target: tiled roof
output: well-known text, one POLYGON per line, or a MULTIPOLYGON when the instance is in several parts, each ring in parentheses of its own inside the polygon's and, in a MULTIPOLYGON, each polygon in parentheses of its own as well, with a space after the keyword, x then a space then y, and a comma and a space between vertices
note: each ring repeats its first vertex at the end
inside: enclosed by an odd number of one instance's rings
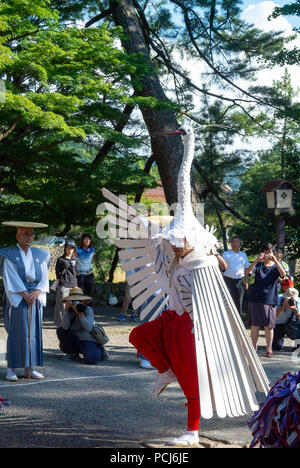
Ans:
POLYGON ((165 203, 166 201, 164 190, 162 186, 160 180, 159 182, 159 186, 153 189, 146 189, 144 193, 143 192, 143 196, 147 197, 154 201, 161 202, 165 203))
POLYGON ((284 179, 276 179, 266 183, 263 187, 259 189, 259 192, 270 192, 280 188, 282 185, 286 184, 290 184, 294 190, 300 192, 300 188, 296 187, 294 183, 288 180, 284 179))

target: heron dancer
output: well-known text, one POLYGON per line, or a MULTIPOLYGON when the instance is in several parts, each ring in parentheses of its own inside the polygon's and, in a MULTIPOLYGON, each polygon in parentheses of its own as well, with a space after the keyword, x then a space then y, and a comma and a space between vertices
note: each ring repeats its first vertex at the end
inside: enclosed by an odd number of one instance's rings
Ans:
POLYGON ((204 228, 194 216, 191 201, 190 170, 194 156, 194 133, 192 127, 182 126, 179 130, 165 134, 177 134, 183 136, 184 152, 178 180, 178 196, 179 208, 168 226, 157 232, 151 222, 141 216, 123 201, 105 189, 101 190, 109 202, 105 205, 115 220, 115 224, 121 226, 123 238, 117 239, 115 244, 122 249, 119 254, 125 272, 138 266, 140 271, 130 276, 131 294, 135 310, 157 291, 155 299, 143 309, 141 320, 164 294, 169 296, 169 310, 165 311, 158 317, 154 314, 151 321, 136 327, 130 334, 129 340, 151 363, 158 371, 159 375, 152 392, 155 397, 159 396, 170 383, 177 380, 187 399, 187 427, 184 434, 170 441, 168 445, 187 446, 197 445, 199 441, 198 430, 201 416, 206 419, 212 418, 215 412, 219 418, 243 416, 257 409, 256 390, 268 394, 269 382, 220 272, 216 249, 217 241, 212 229, 204 228), (128 229, 124 229, 126 217, 128 229))

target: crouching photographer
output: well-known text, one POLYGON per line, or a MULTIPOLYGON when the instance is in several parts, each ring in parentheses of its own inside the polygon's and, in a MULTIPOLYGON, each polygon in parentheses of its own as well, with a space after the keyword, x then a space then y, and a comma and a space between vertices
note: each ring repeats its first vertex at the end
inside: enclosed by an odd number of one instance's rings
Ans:
MULTIPOLYGON (((88 305, 92 300, 90 296, 85 296, 80 288, 72 288, 69 293, 69 296, 63 298, 62 301, 65 302, 65 310, 62 319, 62 326, 57 329, 57 335, 60 343, 59 347, 67 355, 66 359, 76 359, 81 353, 86 364, 95 364, 100 361, 108 359, 108 355, 103 345, 99 344, 99 340, 93 333, 95 325, 93 308, 88 305)), ((109 341, 106 338, 103 343, 109 341)))
MULTIPOLYGON (((280 352, 283 348, 285 335, 286 336, 295 342, 300 339, 300 304, 299 291, 294 288, 288 288, 285 293, 279 296, 279 303, 277 307, 277 314, 274 338, 273 345, 273 349, 280 352)), ((299 343, 295 343, 295 348, 297 345, 299 343)))

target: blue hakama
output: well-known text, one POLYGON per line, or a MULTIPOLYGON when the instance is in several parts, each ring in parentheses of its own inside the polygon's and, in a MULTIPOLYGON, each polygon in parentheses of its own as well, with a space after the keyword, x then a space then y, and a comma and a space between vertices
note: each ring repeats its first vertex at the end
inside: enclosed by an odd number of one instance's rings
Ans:
POLYGON ((8 334, 7 345, 7 355, 8 367, 13 369, 18 368, 30 367, 43 365, 42 321, 43 306, 46 304, 46 293, 49 289, 48 270, 50 253, 41 249, 31 248, 26 255, 18 246, 0 249, 0 272, 3 276, 5 291, 5 299, 3 308, 5 328, 8 334), (24 291, 29 292, 36 289, 40 289, 41 293, 37 300, 31 305, 31 336, 29 341, 29 306, 20 293, 24 291))
POLYGON ((5 312, 5 328, 8 334, 7 345, 7 364, 9 368, 18 368, 38 366, 43 366, 42 322, 42 315, 43 309, 41 303, 37 299, 32 306, 31 317, 31 355, 29 355, 29 307, 23 298, 18 307, 12 307, 6 300, 5 312))

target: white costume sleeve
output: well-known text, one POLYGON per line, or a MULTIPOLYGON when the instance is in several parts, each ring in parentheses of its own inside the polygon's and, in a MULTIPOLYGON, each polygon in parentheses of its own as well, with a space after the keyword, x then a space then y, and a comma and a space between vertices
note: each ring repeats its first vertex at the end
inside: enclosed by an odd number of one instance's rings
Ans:
MULTIPOLYGON (((41 262, 41 269, 42 277, 41 281, 37 284, 36 289, 42 290, 38 298, 42 306, 46 306, 46 293, 49 292, 49 285, 48 270, 46 262, 41 262)), ((34 280, 36 276, 35 266, 33 257, 31 249, 29 249, 26 255, 23 250, 18 246, 25 267, 26 275, 30 276, 34 280)))
POLYGON ((41 280, 36 287, 36 289, 42 290, 38 298, 39 301, 41 302, 42 306, 46 306, 46 295, 49 291, 49 283, 48 268, 45 262, 41 263, 42 278, 41 280))
MULTIPOLYGON (((22 299, 21 292, 28 290, 19 276, 17 269, 14 263, 7 259, 4 260, 3 279, 4 285, 7 297, 10 303, 13 307, 18 307, 22 299)), ((40 294, 38 299, 43 306, 47 305, 46 304, 46 294, 49 290, 48 268, 45 262, 41 263, 42 276, 42 280, 38 284, 36 288, 41 290, 41 294, 40 294)))

